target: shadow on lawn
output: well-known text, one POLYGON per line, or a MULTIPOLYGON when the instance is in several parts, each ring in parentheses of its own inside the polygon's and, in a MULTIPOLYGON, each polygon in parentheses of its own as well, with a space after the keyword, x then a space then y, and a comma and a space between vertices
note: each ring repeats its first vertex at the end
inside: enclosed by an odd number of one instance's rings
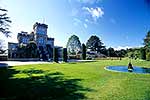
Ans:
POLYGON ((82 80, 80 79, 64 79, 63 74, 59 72, 47 74, 44 74, 44 71, 40 70, 36 70, 32 69, 21 71, 16 71, 15 69, 9 68, 0 68, 0 99, 23 100, 45 100, 69 100, 86 99, 86 98, 83 92, 91 91, 91 89, 85 88, 79 85, 78 82, 82 80), (12 78, 13 75, 19 73, 24 73, 28 75, 30 77, 24 78, 12 78), (43 73, 43 76, 32 76, 32 74, 41 74, 43 73))

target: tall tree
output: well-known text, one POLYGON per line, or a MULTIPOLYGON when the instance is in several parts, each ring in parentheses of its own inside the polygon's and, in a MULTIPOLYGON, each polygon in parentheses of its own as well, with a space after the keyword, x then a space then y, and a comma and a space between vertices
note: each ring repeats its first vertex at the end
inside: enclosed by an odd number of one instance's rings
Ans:
POLYGON ((53 52, 54 50, 53 54, 54 52, 53 56, 54 62, 58 63, 58 48, 54 48, 53 52))
POLYGON ((46 47, 46 51, 47 49, 50 59, 53 55, 53 47, 52 49, 51 45, 47 44, 46 47))
POLYGON ((146 60, 146 52, 145 48, 141 48, 140 50, 141 54, 139 55, 141 55, 141 59, 146 60))
POLYGON ((108 56, 111 57, 115 57, 116 55, 114 48, 110 47, 111 48, 108 48, 107 52, 108 50, 108 56))
POLYGON ((95 36, 91 36, 87 42, 86 45, 87 49, 90 49, 91 51, 95 51, 99 52, 106 47, 104 46, 103 45, 103 44, 99 38, 100 37, 95 36))
POLYGON ((67 62, 68 57, 67 54, 67 48, 63 48, 63 61, 66 62, 67 62))
POLYGON ((67 50, 69 54, 73 54, 74 55, 78 53, 80 50, 81 52, 81 44, 78 36, 74 35, 72 35, 68 40, 67 44, 66 48, 67 46, 67 50))
POLYGON ((84 43, 82 45, 82 59, 85 60, 86 58, 86 47, 84 43))
POLYGON ((0 40, 0 51, 4 50, 3 49, 3 42, 4 41, 0 40))
POLYGON ((11 22, 10 18, 7 16, 7 12, 9 12, 5 9, 0 8, 0 33, 2 33, 7 37, 11 36, 8 34, 10 33, 9 29, 10 25, 9 25, 11 22))
POLYGON ((144 40, 144 45, 146 49, 150 48, 150 32, 149 30, 144 40))

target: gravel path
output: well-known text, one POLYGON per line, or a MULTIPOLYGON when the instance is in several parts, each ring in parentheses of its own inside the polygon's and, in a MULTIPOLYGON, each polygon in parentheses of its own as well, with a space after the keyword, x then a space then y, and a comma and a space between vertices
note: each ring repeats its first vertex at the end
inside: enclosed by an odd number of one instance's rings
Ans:
POLYGON ((20 61, 0 61, 0 67, 6 67, 11 66, 22 65, 35 64, 49 64, 51 62, 47 62, 37 61, 22 61, 24 62, 20 61))

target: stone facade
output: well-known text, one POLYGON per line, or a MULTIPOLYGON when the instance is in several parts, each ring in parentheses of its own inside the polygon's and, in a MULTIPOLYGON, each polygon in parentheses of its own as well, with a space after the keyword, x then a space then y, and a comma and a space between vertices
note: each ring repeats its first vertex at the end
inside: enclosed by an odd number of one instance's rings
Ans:
POLYGON ((17 50, 20 45, 22 45, 27 46, 30 42, 34 42, 36 44, 37 48, 37 49, 39 52, 39 56, 40 58, 44 57, 53 58, 53 54, 54 42, 54 38, 52 38, 48 37, 47 32, 48 25, 44 24, 43 24, 36 22, 33 26, 33 33, 32 31, 29 35, 28 32, 23 32, 23 31, 19 33, 18 33, 17 37, 18 43, 10 43, 9 41, 8 46, 8 56, 9 58, 13 58, 17 57, 17 50), (48 51, 47 47, 51 48, 48 51))

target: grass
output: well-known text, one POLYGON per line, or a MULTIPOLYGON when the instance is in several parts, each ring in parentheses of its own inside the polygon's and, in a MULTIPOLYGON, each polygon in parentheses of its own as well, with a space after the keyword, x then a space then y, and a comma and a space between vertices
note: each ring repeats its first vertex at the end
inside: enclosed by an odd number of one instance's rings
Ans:
MULTIPOLYGON (((47 64, 31 65, 17 66, 11 67, 7 69, 6 68, 0 69, 0 99, 9 99, 14 100, 12 99, 24 100, 22 99, 29 100, 65 100, 76 100, 80 99, 101 100, 150 100, 150 74, 142 74, 128 73, 124 72, 124 73, 108 71, 104 69, 105 66, 114 65, 125 65, 129 64, 127 59, 122 59, 124 60, 101 60, 94 62, 71 63, 55 64, 47 64)), ((132 62, 134 66, 150 67, 150 62, 146 61, 137 60, 133 60, 132 62)))

